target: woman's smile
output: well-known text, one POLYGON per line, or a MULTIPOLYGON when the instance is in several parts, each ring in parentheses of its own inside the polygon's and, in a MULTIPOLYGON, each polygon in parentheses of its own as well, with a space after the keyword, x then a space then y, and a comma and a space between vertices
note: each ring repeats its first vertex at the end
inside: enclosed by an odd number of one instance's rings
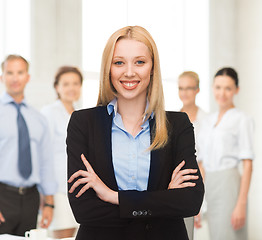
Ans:
POLYGON ((135 81, 137 80, 133 81, 120 81, 123 87, 128 90, 132 90, 136 88, 138 85, 140 81, 135 81))

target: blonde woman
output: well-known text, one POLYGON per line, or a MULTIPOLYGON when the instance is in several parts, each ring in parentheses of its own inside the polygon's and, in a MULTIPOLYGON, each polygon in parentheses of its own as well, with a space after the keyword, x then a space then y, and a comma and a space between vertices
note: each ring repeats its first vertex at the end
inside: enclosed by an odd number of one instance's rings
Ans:
POLYGON ((207 117, 202 125, 200 132, 200 160, 202 161, 205 173, 207 212, 207 217, 210 233, 210 239, 215 240, 247 240, 247 206, 248 194, 252 172, 252 159, 254 158, 252 142, 253 128, 253 120, 245 113, 235 107, 234 98, 239 91, 237 72, 232 68, 221 68, 215 75, 213 86, 213 91, 219 110, 207 117), (243 171, 240 176, 238 166, 242 165, 243 171))
MULTIPOLYGON (((178 82, 179 97, 183 104, 181 111, 187 113, 188 116, 194 127, 195 138, 196 144, 196 152, 198 149, 198 136, 201 124, 206 115, 206 114, 200 107, 196 105, 196 97, 200 90, 199 85, 199 77, 197 73, 192 71, 185 71, 179 75, 178 82)), ((191 218, 184 218, 187 229, 189 237, 189 239, 193 239, 194 231, 194 217, 189 217, 191 218)), ((198 221, 200 217, 201 216, 196 216, 198 217, 195 217, 195 225, 198 229, 199 226, 198 221)), ((201 172, 202 170, 202 166, 200 162, 199 167, 201 172)))
POLYGON ((54 159, 55 173, 56 180, 58 184, 58 192, 55 194, 54 199, 55 204, 53 220, 49 228, 52 232, 52 236, 57 239, 74 236, 78 225, 74 218, 71 208, 70 208, 67 196, 67 164, 66 147, 65 143, 66 139, 66 130, 71 115, 75 108, 74 104, 80 97, 83 78, 79 69, 73 66, 61 66, 55 75, 54 86, 58 99, 53 103, 43 107, 42 112, 47 118, 51 132, 51 140, 54 150, 53 155, 54 159))
POLYGON ((69 198, 73 212, 80 225, 76 240, 92 239, 112 239, 116 240, 131 239, 144 239, 159 240, 178 239, 183 240, 188 238, 184 223, 183 217, 192 216, 198 213, 201 205, 204 191, 202 180, 195 157, 194 138, 192 124, 184 113, 165 112, 158 53, 156 46, 151 36, 144 28, 137 26, 129 26, 116 31, 109 39, 104 50, 101 68, 100 88, 97 107, 83 110, 73 113, 68 128, 67 142, 69 189, 69 198))

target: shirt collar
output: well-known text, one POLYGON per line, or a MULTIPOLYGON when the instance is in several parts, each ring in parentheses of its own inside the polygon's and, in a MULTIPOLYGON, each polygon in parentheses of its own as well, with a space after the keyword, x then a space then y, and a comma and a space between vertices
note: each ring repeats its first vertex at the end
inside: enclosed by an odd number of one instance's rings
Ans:
MULTIPOLYGON (((5 91, 1 97, 1 100, 3 104, 8 104, 16 101, 6 92, 5 91)), ((21 103, 19 103, 27 107, 28 106, 26 101, 24 98, 21 103)))
POLYGON ((114 98, 107 106, 107 110, 109 115, 110 115, 113 113, 115 114, 112 116, 115 116, 117 112, 117 98, 114 98))
MULTIPOLYGON (((109 115, 113 114, 111 113, 115 114, 112 116, 116 116, 117 110, 117 98, 114 98, 107 106, 107 110, 109 115)), ((149 106, 149 102, 147 98, 147 101, 145 111, 147 110, 149 106)), ((154 115, 154 113, 152 112, 149 118, 150 120, 150 118, 153 119, 154 115)), ((145 119, 144 117, 143 121, 145 119)))

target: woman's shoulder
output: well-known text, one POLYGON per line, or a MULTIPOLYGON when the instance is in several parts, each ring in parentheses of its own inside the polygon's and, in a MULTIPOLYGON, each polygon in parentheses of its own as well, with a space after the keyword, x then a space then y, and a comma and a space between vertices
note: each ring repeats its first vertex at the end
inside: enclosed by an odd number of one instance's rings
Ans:
POLYGON ((253 124, 253 118, 247 113, 237 108, 234 108, 232 111, 231 119, 233 119, 240 124, 243 123, 248 123, 253 124))
POLYGON ((187 115, 185 112, 171 111, 166 111, 166 115, 168 120, 178 120, 176 121, 182 120, 184 120, 189 117, 187 115))
POLYGON ((232 111, 233 113, 234 114, 238 117, 247 118, 251 118, 251 116, 249 114, 242 110, 238 108, 231 109, 234 111, 232 111))
POLYGON ((168 124, 173 126, 174 127, 182 128, 180 127, 187 125, 192 125, 188 117, 188 115, 184 112, 170 111, 166 111, 166 115, 168 123, 168 124))

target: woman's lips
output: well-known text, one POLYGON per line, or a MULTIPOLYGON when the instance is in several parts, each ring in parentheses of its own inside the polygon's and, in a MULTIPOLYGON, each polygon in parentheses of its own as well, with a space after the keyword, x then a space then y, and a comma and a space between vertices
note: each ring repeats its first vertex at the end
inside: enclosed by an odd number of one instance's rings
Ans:
POLYGON ((136 88, 138 85, 140 81, 120 81, 123 87, 128 90, 132 90, 136 88))

